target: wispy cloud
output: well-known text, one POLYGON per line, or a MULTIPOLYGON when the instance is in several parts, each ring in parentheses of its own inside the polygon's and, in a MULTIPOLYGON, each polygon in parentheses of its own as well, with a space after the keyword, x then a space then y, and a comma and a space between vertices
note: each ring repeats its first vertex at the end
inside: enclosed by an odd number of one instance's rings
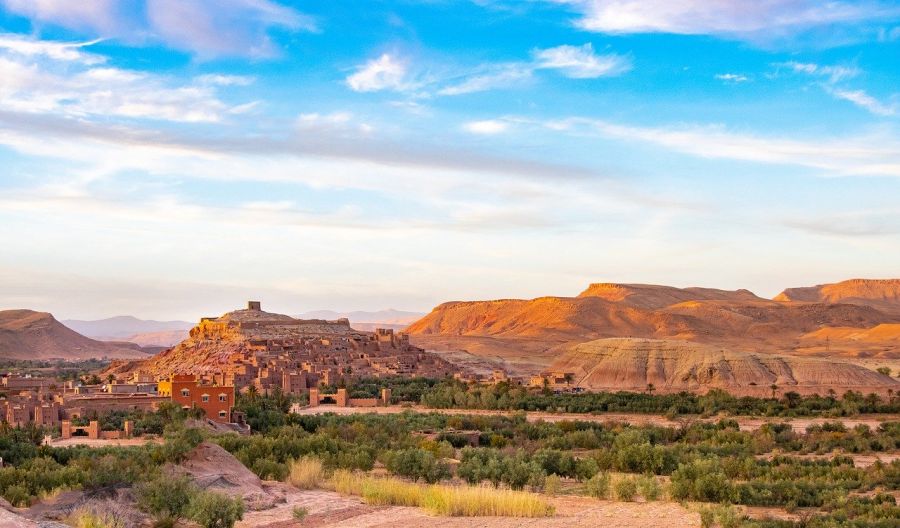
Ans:
POLYGON ((774 66, 781 68, 786 68, 794 72, 813 76, 826 78, 829 82, 834 83, 855 77, 861 73, 860 69, 855 66, 849 65, 822 65, 814 63, 807 63, 792 61, 779 63, 774 66))
POLYGON ((213 0, 137 0, 126 2, 115 0, 81 0, 74 2, 67 0, 0 0, 0 4, 11 12, 27 17, 36 22, 56 25, 102 37, 114 38, 132 43, 161 43, 171 48, 189 52, 202 57, 233 56, 268 57, 279 53, 269 35, 271 29, 280 29, 290 31, 318 31, 317 25, 312 17, 270 0, 231 0, 224 2, 213 0))
POLYGON ((826 176, 883 176, 900 177, 900 138, 889 135, 876 135, 836 138, 820 138, 804 140, 784 137, 771 137, 734 132, 717 125, 691 125, 648 127, 626 125, 588 118, 570 118, 561 120, 542 122, 541 126, 550 130, 577 133, 593 133, 626 141, 645 143, 704 158, 802 166, 822 170, 826 176))
POLYGON ((750 80, 747 76, 742 74, 728 73, 722 74, 717 74, 713 77, 716 79, 728 83, 740 83, 747 82, 750 80))
POLYGON ((683 0, 675 2, 668 0, 548 0, 554 3, 567 5, 581 14, 575 24, 586 30, 613 34, 650 33, 665 33, 695 35, 715 35, 751 41, 769 38, 835 24, 854 24, 895 19, 900 15, 900 9, 895 4, 876 1, 863 1, 859 2, 839 1, 822 2, 815 0, 768 0, 752 2, 741 0, 683 0))
POLYGON ((886 104, 871 96, 863 90, 855 90, 833 89, 829 92, 839 99, 846 100, 874 114, 881 116, 892 116, 897 114, 898 108, 898 104, 886 104))
POLYGON ((617 75, 627 71, 632 68, 630 59, 614 54, 597 55, 594 51, 592 44, 588 43, 581 46, 566 45, 535 51, 535 67, 560 70, 566 76, 577 79, 594 78, 617 75))
POLYGON ((531 80, 536 70, 557 70, 565 76, 574 79, 586 79, 619 75, 628 71, 633 67, 628 57, 612 53, 596 54, 591 43, 580 46, 564 45, 550 48, 533 50, 533 59, 528 61, 483 64, 464 70, 441 75, 418 73, 413 73, 410 61, 386 53, 359 66, 345 81, 350 88, 358 92, 371 92, 385 90, 404 92, 415 92, 420 96, 455 96, 497 89, 518 87, 531 80))

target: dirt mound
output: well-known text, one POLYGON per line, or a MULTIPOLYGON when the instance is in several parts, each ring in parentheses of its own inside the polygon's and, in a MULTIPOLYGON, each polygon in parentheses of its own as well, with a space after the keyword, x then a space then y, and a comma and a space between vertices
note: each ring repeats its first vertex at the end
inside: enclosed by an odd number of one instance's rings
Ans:
POLYGON ((702 392, 714 388, 724 389, 737 393, 767 393, 773 383, 782 391, 821 392, 824 386, 840 392, 851 389, 883 392, 900 389, 900 381, 856 365, 823 359, 765 355, 682 341, 616 338, 596 340, 576 345, 552 364, 551 370, 575 373, 575 382, 578 386, 595 390, 644 390, 651 382, 659 392, 697 391, 702 392))
POLYGON ((58 358, 68 360, 96 358, 145 358, 149 355, 137 345, 130 343, 113 343, 98 341, 88 338, 70 329, 59 322, 49 313, 26 310, 0 310, 0 358, 11 359, 51 359, 58 358))
POLYGON ((900 279, 853 279, 845 281, 809 287, 791 288, 785 290, 773 299, 780 302, 808 302, 843 303, 869 306, 885 312, 900 314, 900 279))
POLYGON ((263 481, 223 448, 216 444, 204 442, 188 454, 184 462, 170 468, 175 475, 186 475, 201 488, 221 492, 234 497, 240 496, 244 499, 246 507, 250 510, 260 510, 267 509, 284 500, 283 496, 274 489, 264 487, 263 481))

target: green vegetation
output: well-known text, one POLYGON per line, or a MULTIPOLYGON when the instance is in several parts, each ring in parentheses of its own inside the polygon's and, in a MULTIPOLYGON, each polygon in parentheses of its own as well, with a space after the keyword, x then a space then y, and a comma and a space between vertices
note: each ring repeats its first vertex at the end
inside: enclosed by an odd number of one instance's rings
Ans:
POLYGON ((802 396, 794 392, 786 392, 779 398, 735 397, 722 390, 713 390, 704 395, 688 393, 662 394, 625 392, 575 393, 554 394, 545 390, 527 388, 504 383, 493 385, 471 385, 448 379, 435 384, 431 390, 423 394, 419 401, 426 407, 439 408, 517 410, 580 413, 596 413, 615 412, 665 414, 672 416, 683 415, 708 415, 725 413, 736 416, 766 416, 777 417, 804 416, 850 416, 862 413, 900 413, 900 399, 891 398, 889 402, 875 394, 864 395, 849 390, 839 399, 836 395, 820 396, 802 396))
POLYGON ((188 509, 189 517, 203 528, 232 528, 237 521, 243 518, 244 504, 242 499, 229 497, 220 493, 200 491, 192 498, 188 509))

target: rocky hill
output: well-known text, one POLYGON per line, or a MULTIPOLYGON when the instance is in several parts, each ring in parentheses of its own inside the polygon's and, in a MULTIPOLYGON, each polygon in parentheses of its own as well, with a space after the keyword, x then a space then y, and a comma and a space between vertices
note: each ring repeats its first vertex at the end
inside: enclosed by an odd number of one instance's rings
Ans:
POLYGON ((768 396, 774 383, 781 392, 822 393, 825 386, 841 394, 847 390, 874 391, 900 390, 900 381, 856 365, 819 358, 768 355, 735 351, 716 346, 675 340, 662 340, 616 338, 591 341, 575 345, 553 362, 549 370, 574 373, 574 384, 593 390, 621 390, 644 391, 650 383, 658 392, 703 391, 716 388, 743 395, 768 396))
POLYGON ((775 297, 775 301, 784 302, 842 303, 874 307, 881 311, 900 315, 900 279, 852 279, 846 281, 809 287, 789 288, 775 297))
POLYGON ((505 360, 518 370, 546 368, 572 345, 605 338, 633 338, 682 341, 719 347, 736 353, 796 356, 858 357, 900 359, 900 343, 896 338, 896 325, 900 324, 900 312, 892 310, 894 281, 848 281, 840 288, 819 287, 813 294, 807 289, 791 289, 774 300, 762 298, 746 290, 731 291, 706 288, 679 288, 655 285, 599 283, 591 285, 576 297, 543 297, 530 300, 502 300, 444 303, 407 328, 415 345, 433 350, 464 350, 483 357, 505 360))
POLYGON ((48 313, 25 310, 0 310, 0 358, 9 359, 55 359, 76 360, 94 358, 145 358, 149 355, 136 344, 123 342, 106 342, 94 340, 84 336, 65 326, 48 313))

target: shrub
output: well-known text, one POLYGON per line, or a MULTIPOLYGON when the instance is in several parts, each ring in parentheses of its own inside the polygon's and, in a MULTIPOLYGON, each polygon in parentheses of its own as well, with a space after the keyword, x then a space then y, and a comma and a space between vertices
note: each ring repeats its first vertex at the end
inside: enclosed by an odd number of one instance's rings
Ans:
POLYGON ((308 514, 308 508, 300 506, 295 506, 292 511, 292 515, 294 519, 301 522, 305 519, 308 514))
POLYGON ((434 483, 450 476, 449 466, 436 458, 432 452, 424 449, 415 448, 387 452, 384 456, 386 468, 393 473, 416 480, 422 479, 429 483, 434 483))
POLYGON ((615 483, 613 487, 616 498, 622 501, 632 501, 637 492, 637 485, 635 479, 629 476, 626 476, 618 479, 615 483))
POLYGON ((648 501, 655 501, 659 499, 662 491, 659 481, 652 475, 643 475, 637 479, 637 488, 640 494, 648 501))
POLYGON ((191 501, 188 509, 189 517, 203 528, 232 528, 236 522, 243 518, 244 506, 242 498, 231 498, 223 494, 205 491, 195 495, 191 501))
POLYGON ((551 496, 555 496, 559 493, 561 486, 561 478, 555 474, 551 474, 545 478, 544 485, 544 493, 551 496))
POLYGON ((588 495, 593 497, 602 499, 608 497, 610 486, 610 477, 608 473, 604 472, 599 472, 585 482, 585 489, 588 495))
POLYGON ((97 511, 88 507, 82 506, 70 514, 67 519, 67 523, 74 528, 125 528, 125 519, 110 512, 97 511))
POLYGON ((323 477, 323 465, 319 459, 311 457, 304 457, 297 460, 291 461, 288 465, 288 471, 287 482, 295 487, 302 489, 312 489, 318 486, 323 477))
POLYGON ((22 507, 26 507, 30 505, 31 496, 26 487, 21 485, 12 485, 7 487, 4 496, 13 506, 22 507))
POLYGON ((136 487, 136 497, 139 508, 153 516, 158 527, 173 526, 178 520, 186 515, 191 500, 197 492, 193 484, 186 478, 161 477, 142 484, 136 487))

